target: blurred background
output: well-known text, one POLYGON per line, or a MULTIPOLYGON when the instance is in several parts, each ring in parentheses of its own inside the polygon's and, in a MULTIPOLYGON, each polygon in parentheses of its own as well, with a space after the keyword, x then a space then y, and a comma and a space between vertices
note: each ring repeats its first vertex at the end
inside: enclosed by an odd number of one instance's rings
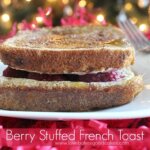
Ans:
POLYGON ((0 36, 7 34, 12 28, 14 25, 18 29, 33 29, 37 27, 46 26, 51 26, 71 24, 72 25, 78 24, 79 21, 81 25, 82 24, 86 24, 86 22, 98 22, 105 25, 106 23, 116 24, 116 17, 121 9, 124 9, 133 22, 138 26, 141 31, 146 32, 150 29, 148 18, 148 9, 150 2, 150 0, 0 0, 0 36))

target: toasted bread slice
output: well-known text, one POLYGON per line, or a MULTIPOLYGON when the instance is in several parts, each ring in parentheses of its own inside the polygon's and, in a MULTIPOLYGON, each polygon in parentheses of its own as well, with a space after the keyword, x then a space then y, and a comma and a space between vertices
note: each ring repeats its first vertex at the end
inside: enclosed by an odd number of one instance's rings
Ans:
POLYGON ((106 82, 82 82, 60 81, 39 81, 31 79, 19 78, 0 77, 0 108, 3 109, 15 110, 28 111, 87 111, 97 109, 102 109, 110 107, 117 106, 130 102, 143 88, 143 84, 141 76, 136 76, 129 70, 128 70, 125 77, 120 79, 116 81, 106 82))
POLYGON ((126 67, 134 63, 134 51, 132 46, 128 43, 123 34, 119 29, 112 26, 108 26, 104 27, 96 25, 88 25, 90 26, 70 27, 58 27, 51 29, 45 28, 39 29, 32 31, 21 31, 15 36, 5 41, 0 47, 0 52, 1 60, 6 64, 16 69, 29 71, 34 72, 52 74, 78 72, 83 72, 100 71, 105 70, 109 68, 119 68, 126 67))

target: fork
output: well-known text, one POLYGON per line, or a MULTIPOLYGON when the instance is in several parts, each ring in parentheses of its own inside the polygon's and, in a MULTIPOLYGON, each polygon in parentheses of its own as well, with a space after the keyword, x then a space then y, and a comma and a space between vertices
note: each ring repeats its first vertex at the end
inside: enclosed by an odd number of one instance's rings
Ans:
POLYGON ((137 27, 137 26, 132 23, 130 19, 128 19, 126 14, 124 10, 122 9, 119 14, 117 18, 117 22, 119 26, 124 32, 127 38, 131 43, 134 47, 135 49, 143 52, 150 52, 150 42, 144 35, 137 27))

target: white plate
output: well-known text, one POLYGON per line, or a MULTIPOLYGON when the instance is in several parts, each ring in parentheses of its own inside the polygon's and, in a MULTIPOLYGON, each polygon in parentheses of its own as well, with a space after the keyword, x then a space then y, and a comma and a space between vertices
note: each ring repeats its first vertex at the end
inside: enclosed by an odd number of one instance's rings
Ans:
MULTIPOLYGON (((14 117, 19 118, 37 119, 40 120, 56 120, 69 119, 123 119, 136 118, 149 117, 150 115, 150 54, 138 53, 136 55, 136 63, 133 67, 133 68, 135 72, 143 75, 146 88, 145 87, 144 91, 139 94, 131 103, 121 106, 98 111, 82 112, 32 112, 18 111, 14 111, 0 110, 0 116, 14 117)), ((4 67, 7 67, 2 64, 0 66, 0 70, 3 70, 4 67)))

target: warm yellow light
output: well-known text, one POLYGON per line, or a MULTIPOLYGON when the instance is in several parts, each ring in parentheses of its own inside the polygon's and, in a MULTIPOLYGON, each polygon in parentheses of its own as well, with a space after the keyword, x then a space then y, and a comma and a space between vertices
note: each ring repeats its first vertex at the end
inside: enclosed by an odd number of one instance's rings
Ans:
POLYGON ((10 21, 10 17, 9 14, 5 13, 1 15, 1 20, 4 22, 6 22, 10 21))
POLYGON ((45 15, 47 16, 50 15, 51 11, 51 9, 49 9, 46 13, 45 15))
POLYGON ((102 14, 97 15, 97 19, 96 17, 97 21, 101 22, 104 21, 104 15, 102 14))
POLYGON ((131 3, 129 2, 127 3, 126 3, 124 7, 125 7, 125 10, 130 11, 133 7, 131 3))
POLYGON ((69 0, 62 0, 63 4, 68 4, 69 2, 69 0))
POLYGON ((79 3, 80 8, 81 7, 85 7, 87 3, 86 0, 81 0, 79 3))
POLYGON ((64 9, 64 13, 69 16, 71 16, 73 13, 73 11, 71 7, 70 6, 66 6, 64 9))
POLYGON ((3 0, 2 3, 3 5, 7 6, 11 4, 11 0, 3 0))
POLYGON ((36 27, 36 26, 33 22, 32 25, 31 25, 34 30, 36 27))
POLYGON ((36 19, 37 23, 43 23, 43 18, 39 16, 37 16, 36 19))
POLYGON ((139 30, 143 32, 147 31, 148 29, 148 25, 146 24, 143 24, 139 25, 139 30))
POLYGON ((138 21, 138 19, 136 17, 132 17, 134 18, 131 18, 131 20, 135 25, 138 21))
POLYGON ((138 2, 137 2, 139 7, 142 8, 144 8, 148 6, 149 4, 149 0, 138 0, 138 2))
POLYGON ((26 2, 31 2, 31 0, 26 0, 26 2))
POLYGON ((46 0, 51 3, 56 2, 56 0, 46 0))

